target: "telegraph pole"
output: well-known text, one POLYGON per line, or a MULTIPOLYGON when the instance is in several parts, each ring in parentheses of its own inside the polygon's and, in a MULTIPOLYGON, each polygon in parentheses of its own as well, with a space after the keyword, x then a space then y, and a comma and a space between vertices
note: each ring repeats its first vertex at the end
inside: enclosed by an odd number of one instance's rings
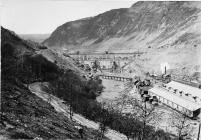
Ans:
POLYGON ((199 140, 200 134, 201 123, 199 121, 199 127, 197 140, 199 140))
POLYGON ((70 90, 71 88, 70 95, 70 118, 72 121, 72 114, 73 116, 72 107, 72 85, 71 83, 71 87, 70 90))

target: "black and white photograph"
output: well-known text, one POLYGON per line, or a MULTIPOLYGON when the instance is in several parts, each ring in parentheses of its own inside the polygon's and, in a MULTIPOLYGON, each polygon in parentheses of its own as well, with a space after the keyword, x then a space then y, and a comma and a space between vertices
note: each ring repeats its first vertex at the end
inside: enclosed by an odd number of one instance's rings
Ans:
POLYGON ((1 49, 0 112, 0 140, 25 140, 29 139, 38 140, 201 140, 201 22, 201 1, 151 1, 129 0, 0 0, 1 49))

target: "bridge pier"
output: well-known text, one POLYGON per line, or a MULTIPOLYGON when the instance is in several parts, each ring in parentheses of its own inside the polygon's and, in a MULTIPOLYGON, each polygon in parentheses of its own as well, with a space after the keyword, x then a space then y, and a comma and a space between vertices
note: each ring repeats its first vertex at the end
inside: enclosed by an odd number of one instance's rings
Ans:
POLYGON ((122 81, 124 81, 122 77, 119 79, 122 81))
POLYGON ((125 79, 125 78, 122 78, 124 83, 125 79))

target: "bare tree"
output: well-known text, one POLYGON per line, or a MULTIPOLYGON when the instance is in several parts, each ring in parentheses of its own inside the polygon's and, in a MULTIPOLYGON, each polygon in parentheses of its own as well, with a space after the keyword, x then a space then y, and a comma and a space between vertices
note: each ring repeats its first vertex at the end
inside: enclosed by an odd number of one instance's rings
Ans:
POLYGON ((141 136, 141 140, 144 140, 145 139, 146 127, 147 126, 149 125, 154 126, 158 125, 158 124, 161 120, 161 119, 163 112, 157 112, 155 106, 154 106, 150 104, 146 103, 146 101, 144 102, 137 100, 139 101, 134 100, 136 101, 132 102, 131 101, 132 105, 138 113, 137 115, 138 119, 142 121, 141 136))
POLYGON ((136 119, 136 115, 130 114, 122 114, 123 116, 120 121, 122 126, 121 126, 123 130, 123 132, 127 137, 128 140, 131 138, 134 140, 137 138, 138 140, 141 132, 141 130, 139 128, 141 127, 139 122, 137 118, 136 119))
POLYGON ((116 61, 113 61, 112 70, 114 72, 116 72, 119 67, 119 66, 116 61))
MULTIPOLYGON (((121 107, 122 108, 124 107, 122 106, 129 106, 130 110, 129 112, 133 119, 136 119, 142 122, 141 127, 139 127, 140 131, 140 133, 135 131, 133 131, 134 134, 138 133, 138 137, 140 134, 140 139, 143 140, 145 140, 145 135, 147 131, 148 127, 148 125, 152 126, 156 126, 161 120, 162 114, 164 113, 160 112, 157 112, 155 106, 152 105, 142 101, 141 99, 138 99, 127 96, 123 96, 123 98, 119 100, 122 100, 122 104, 123 103, 121 107)), ((122 109, 121 110, 124 112, 123 109, 122 109)))
POLYGON ((111 103, 106 102, 102 102, 104 103, 101 103, 101 108, 102 108, 98 115, 100 124, 99 128, 101 133, 101 139, 103 139, 104 135, 107 131, 108 127, 111 126, 111 125, 114 121, 119 119, 117 115, 115 115, 117 112, 115 108, 115 106, 114 102, 109 102, 111 103))
POLYGON ((107 109, 108 105, 104 102, 101 104, 102 108, 102 109, 99 115, 99 120, 100 124, 99 129, 101 133, 101 139, 103 139, 104 135, 107 130, 107 128, 106 130, 107 126, 110 122, 109 118, 110 120, 110 115, 107 109))
POLYGON ((92 68, 95 72, 99 69, 101 72, 100 62, 97 60, 96 59, 93 63, 92 68))
POLYGON ((116 105, 114 105, 118 108, 116 108, 121 114, 123 112, 125 107, 127 104, 129 100, 129 95, 126 93, 122 94, 119 96, 121 97, 115 100, 116 105))
POLYGON ((170 115, 172 116, 171 119, 171 126, 176 129, 174 130, 178 133, 177 134, 179 140, 190 139, 192 133, 189 133, 192 131, 193 127, 192 128, 191 123, 187 115, 187 112, 180 113, 175 111, 170 115))

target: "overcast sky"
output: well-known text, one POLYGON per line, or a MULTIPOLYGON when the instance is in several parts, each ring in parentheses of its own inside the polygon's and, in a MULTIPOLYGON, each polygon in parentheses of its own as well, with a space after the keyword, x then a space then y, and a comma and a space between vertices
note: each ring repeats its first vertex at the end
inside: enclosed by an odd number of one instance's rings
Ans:
POLYGON ((1 6, 2 9, 0 10, 1 14, 1 23, 4 27, 14 31, 19 34, 39 34, 50 33, 54 30, 60 25, 64 24, 66 22, 86 17, 94 16, 96 15, 112 9, 123 8, 127 8, 137 1, 135 0, 3 0, 1 6))

